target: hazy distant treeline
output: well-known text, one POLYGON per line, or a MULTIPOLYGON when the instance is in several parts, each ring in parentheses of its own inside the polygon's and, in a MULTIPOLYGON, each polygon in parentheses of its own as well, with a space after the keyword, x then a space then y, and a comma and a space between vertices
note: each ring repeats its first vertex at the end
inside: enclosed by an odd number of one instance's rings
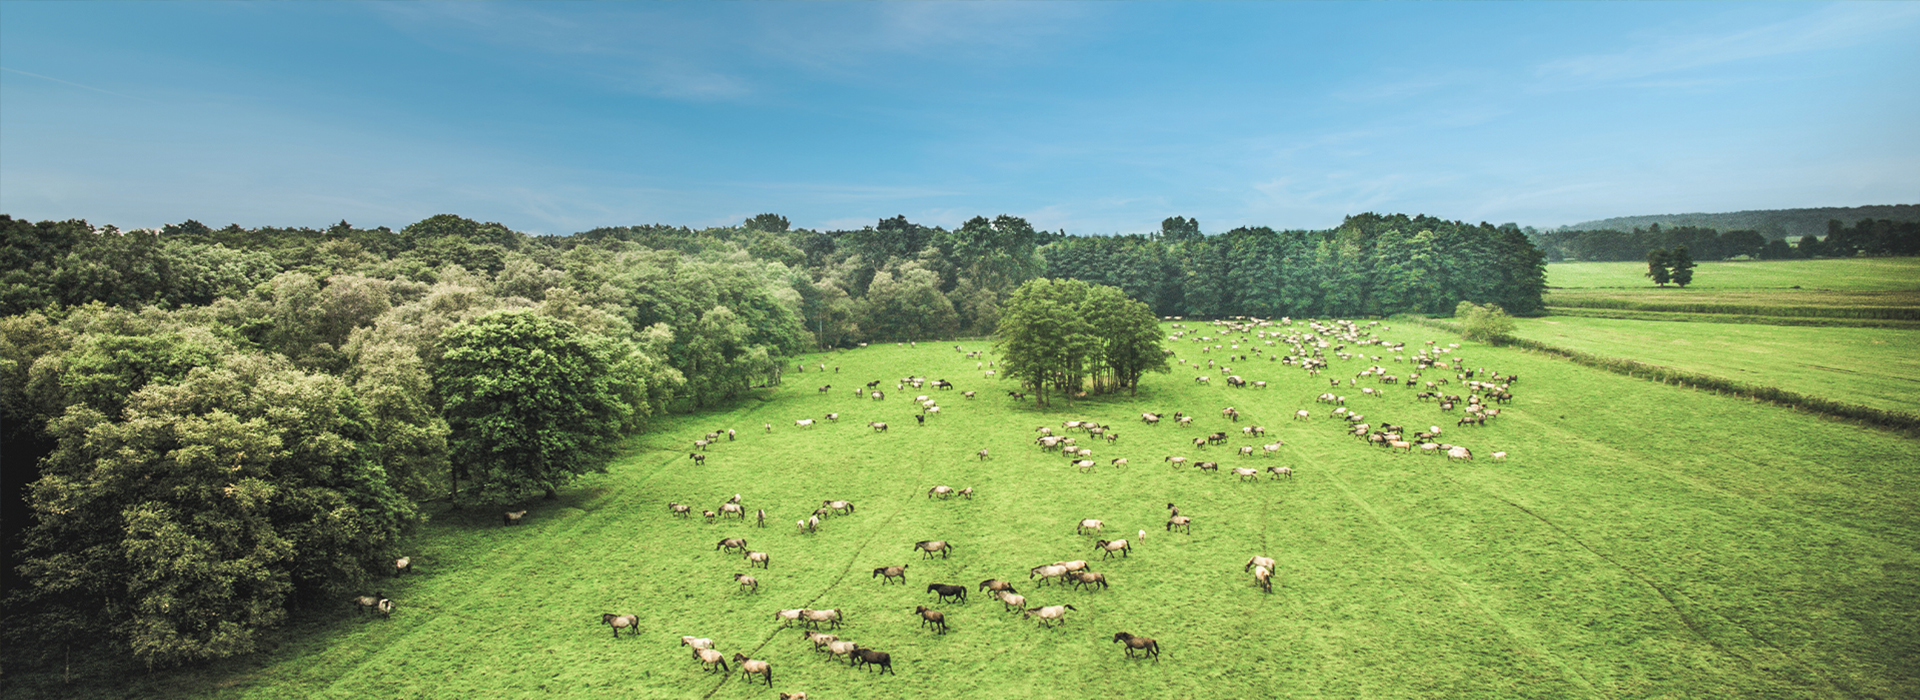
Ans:
POLYGON ((1784 238, 1827 235, 1830 221, 1888 220, 1895 222, 1920 222, 1920 204, 1896 204, 1853 207, 1830 207, 1707 213, 1690 213, 1618 217, 1584 222, 1561 227, 1561 230, 1614 230, 1625 231, 1644 228, 1657 224, 1663 227, 1696 227, 1727 231, 1749 230, 1757 232, 1769 240, 1784 238))
POLYGON ((1533 233, 1533 240, 1550 261, 1642 261, 1649 250, 1687 246, 1696 260, 1723 260, 1743 257, 1753 259, 1787 259, 1821 257, 1882 256, 1920 256, 1920 221, 1903 221, 1862 219, 1850 227, 1837 220, 1828 221, 1822 236, 1808 235, 1791 244, 1780 238, 1770 240, 1755 230, 1718 231, 1711 228, 1688 226, 1663 227, 1659 224, 1631 230, 1563 230, 1533 233))

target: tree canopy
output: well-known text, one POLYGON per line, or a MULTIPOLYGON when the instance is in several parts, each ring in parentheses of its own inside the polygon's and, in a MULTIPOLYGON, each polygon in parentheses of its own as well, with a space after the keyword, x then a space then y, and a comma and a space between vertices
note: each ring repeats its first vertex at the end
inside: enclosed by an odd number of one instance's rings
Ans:
POLYGON ((628 400, 645 394, 644 379, 622 362, 627 352, 604 339, 582 333, 574 324, 522 310, 494 312, 448 329, 443 339, 446 350, 433 376, 450 429, 448 444, 457 482, 466 481, 481 501, 507 500, 524 490, 544 490, 550 499, 573 476, 603 467, 630 414, 647 409, 628 400))
POLYGON ((1070 399, 1084 394, 1136 389, 1139 378, 1149 371, 1169 372, 1156 319, 1142 302, 1127 298, 1122 290, 1078 281, 1041 278, 1029 281, 1011 295, 1001 313, 996 342, 1003 373, 1035 391, 1038 403, 1049 404, 1051 395, 1063 395, 1070 399))
POLYGON ((37 520, 23 535, 21 570, 32 586, 25 594, 37 626, 52 640, 71 643, 114 628, 118 643, 149 665, 169 665, 242 654, 255 648, 260 631, 284 621, 287 602, 299 595, 331 596, 360 586, 403 529, 417 520, 414 503, 390 487, 373 453, 366 412, 344 381, 295 369, 283 359, 247 352, 226 352, 174 382, 150 381, 127 397, 124 410, 109 414, 85 403, 75 403, 47 427, 57 443, 27 501, 37 520))

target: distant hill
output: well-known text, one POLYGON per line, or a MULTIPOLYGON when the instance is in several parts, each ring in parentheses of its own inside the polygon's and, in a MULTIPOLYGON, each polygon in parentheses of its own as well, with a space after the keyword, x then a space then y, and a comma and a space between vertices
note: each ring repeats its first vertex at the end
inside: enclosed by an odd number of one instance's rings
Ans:
POLYGON ((1629 231, 1659 223, 1662 227, 1689 226, 1712 228, 1720 231, 1739 230, 1753 230, 1770 239, 1827 234, 1827 221, 1837 219, 1850 226, 1862 219, 1884 219, 1900 222, 1920 221, 1920 205, 1910 204, 1833 207, 1744 211, 1725 213, 1691 213, 1618 217, 1584 222, 1562 227, 1561 230, 1609 230, 1629 231))

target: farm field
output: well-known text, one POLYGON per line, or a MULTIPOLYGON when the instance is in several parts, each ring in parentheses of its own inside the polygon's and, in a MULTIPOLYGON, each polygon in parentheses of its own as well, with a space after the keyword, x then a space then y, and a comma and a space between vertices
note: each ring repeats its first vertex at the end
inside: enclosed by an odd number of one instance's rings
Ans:
MULTIPOLYGON (((1788 290, 1797 285, 1805 289, 1866 292, 1920 289, 1920 258, 1846 258, 1830 259, 1759 261, 1700 261, 1688 290, 1788 290)), ((1548 285, 1563 289, 1633 288, 1659 292, 1644 275, 1648 268, 1644 262, 1573 262, 1548 264, 1548 285)))
POLYGON ((1542 299, 1550 309, 1605 309, 1642 312, 1667 312, 1691 314, 1734 314, 1758 317, 1866 319, 1909 321, 1920 320, 1920 258, 1865 258, 1851 259, 1698 263, 1694 283, 1685 288, 1655 287, 1644 277, 1645 263, 1564 263, 1548 265, 1549 289, 1542 299))
MULTIPOLYGON (((1504 414, 1483 428, 1461 427, 1402 385, 1377 398, 1340 388, 1351 410, 1420 430, 1432 422, 1478 456, 1471 462, 1381 450, 1354 440, 1315 398, 1328 382, 1256 356, 1224 364, 1270 388, 1228 389, 1218 368, 1149 375, 1137 397, 1108 397, 1047 410, 1005 396, 1013 382, 987 378, 949 344, 880 346, 808 359, 840 370, 787 375, 784 386, 725 411, 666 419, 607 472, 582 480, 556 501, 530 501, 524 526, 500 527, 498 508, 441 514, 411 542, 417 574, 386 585, 400 609, 391 619, 360 618, 345 604, 297 624, 276 648, 252 658, 187 671, 116 675, 79 665, 77 686, 14 675, 4 694, 102 697, 485 697, 545 695, 745 698, 804 690, 813 698, 1675 697, 1910 697, 1920 694, 1920 474, 1913 469, 1914 440, 1783 409, 1640 381, 1511 349, 1469 344, 1449 359, 1520 376, 1504 414), (892 654, 895 676, 832 661, 775 621, 775 610, 804 607, 845 609, 843 637, 892 654), (1113 446, 1087 438, 1099 466, 1087 474, 1032 446, 1033 428, 1072 418, 1110 423, 1121 436, 1113 446), (1033 606, 1074 604, 1064 623, 1047 630, 976 591, 966 603, 936 603, 928 583, 974 585, 987 578, 1011 579, 1033 606), (712 637, 720 650, 771 662, 773 686, 705 672, 679 644, 680 635, 712 637), (1113 581, 1107 590, 1075 590, 1027 581, 1030 566, 1084 558, 1113 581), (734 494, 770 515, 768 528, 669 517, 669 500, 712 509, 734 494), (772 556, 758 593, 741 592, 731 578, 750 569, 715 543, 736 536, 772 556), (1105 560, 1073 526, 1081 518, 1103 518, 1107 536, 1135 540, 1131 555, 1105 560), (803 535, 792 524, 828 499, 850 499, 857 509, 803 535), (1117 630, 1159 639, 1159 661, 1123 659, 1117 630), (1256 553, 1279 561, 1272 594, 1255 587, 1241 566, 1256 553), (980 395, 893 389, 901 376, 945 378, 980 395), (703 467, 687 459, 691 440, 729 427, 741 436, 713 447, 703 467), (1293 478, 1240 481, 1226 467, 1290 465, 1293 478), (943 636, 919 628, 915 605, 946 611, 952 630, 943 636), (600 613, 639 615, 639 636, 614 638, 600 613), (912 543, 933 538, 954 542, 952 558, 923 559, 912 543), (1219 474, 1165 465, 1168 454, 1221 462, 1219 474), (1195 520, 1190 534, 1164 531, 1168 501, 1195 520), (1231 448, 1284 440, 1278 457, 1236 457, 1231 448), (916 426, 913 394, 936 398, 943 412, 916 426), (908 564, 907 585, 884 585, 872 568, 908 564), (935 484, 975 488, 973 499, 927 497, 935 484), (886 400, 854 399, 852 387, 883 379, 886 400), (1229 447, 1194 448, 1193 437, 1230 431, 1229 447), (798 429, 793 421, 838 411, 840 420, 798 429), (1162 426, 1142 425, 1141 411, 1166 411, 1162 426), (1198 416, 1189 429, 1171 424, 1174 410, 1198 416), (1266 426, 1264 441, 1240 436, 1246 425, 1266 426), (1245 416, 1235 424, 1219 414, 1228 405, 1245 416)), ((1436 330, 1409 325, 1379 331, 1387 340, 1451 342, 1436 330)), ((1191 364, 1228 356, 1185 341, 1168 344, 1191 364)), ((1326 377, 1350 377, 1376 361, 1332 359, 1326 377)))
POLYGON ((1515 336, 1608 357, 1620 357, 1887 410, 1920 413, 1920 330, 1782 326, 1747 324, 1684 323, 1561 316, 1516 319, 1515 336))

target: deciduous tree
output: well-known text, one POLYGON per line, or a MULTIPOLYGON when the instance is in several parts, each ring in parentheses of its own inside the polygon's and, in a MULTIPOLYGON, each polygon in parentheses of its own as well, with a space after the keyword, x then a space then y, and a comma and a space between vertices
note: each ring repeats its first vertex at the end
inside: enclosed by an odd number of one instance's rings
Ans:
POLYGON ((621 387, 639 378, 619 374, 609 340, 584 333, 572 324, 525 310, 495 312, 451 328, 441 337, 445 352, 432 372, 450 430, 449 450, 457 482, 466 480, 478 501, 508 501, 529 490, 543 490, 550 499, 571 477, 603 467, 634 407, 622 397, 631 393, 621 387))

